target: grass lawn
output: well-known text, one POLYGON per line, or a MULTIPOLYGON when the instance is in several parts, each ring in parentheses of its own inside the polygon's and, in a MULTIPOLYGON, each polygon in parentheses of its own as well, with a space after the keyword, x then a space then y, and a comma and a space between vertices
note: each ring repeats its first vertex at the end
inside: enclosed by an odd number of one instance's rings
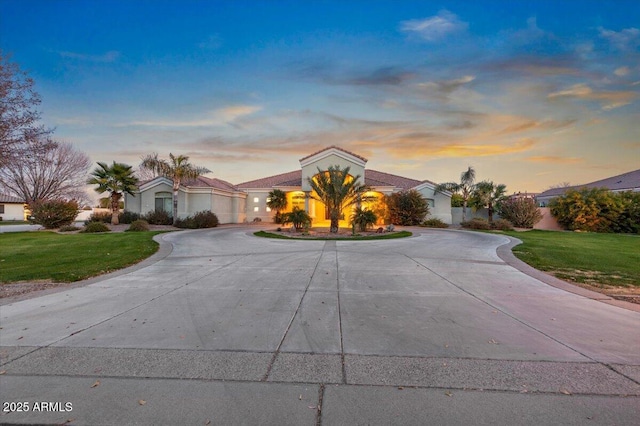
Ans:
POLYGON ((54 282, 73 282, 110 272, 136 263, 155 253, 160 245, 151 239, 160 232, 141 232, 82 234, 59 234, 51 232, 0 233, 0 283, 41 280, 50 280, 54 282))
POLYGON ((620 287, 634 287, 640 290, 640 235, 563 232, 533 230, 525 232, 505 232, 505 234, 522 240, 523 244, 513 248, 514 254, 520 259, 537 269, 549 272, 557 277, 571 282, 582 283, 603 288, 611 286, 620 287))
POLYGON ((26 225, 30 223, 27 221, 0 221, 0 226, 17 225, 26 225))
POLYGON ((356 240, 377 240, 401 238, 412 236, 412 233, 408 231, 402 231, 393 233, 363 236, 349 236, 327 237, 312 237, 314 236, 306 237, 301 236, 299 237, 291 237, 284 235, 263 231, 259 231, 254 233, 255 236, 267 238, 284 239, 311 240, 345 240, 349 241, 356 240))

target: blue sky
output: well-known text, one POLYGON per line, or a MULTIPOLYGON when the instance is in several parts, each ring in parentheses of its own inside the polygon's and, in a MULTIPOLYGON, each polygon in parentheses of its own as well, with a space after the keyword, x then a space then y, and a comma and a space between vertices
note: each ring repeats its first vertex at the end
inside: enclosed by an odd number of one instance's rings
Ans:
POLYGON ((439 182, 456 180, 469 164, 476 169, 478 178, 506 184, 509 191, 539 191, 559 182, 583 183, 640 168, 640 3, 636 1, 419 1, 284 2, 0 0, 0 47, 35 78, 45 124, 56 128, 55 138, 73 143, 95 161, 120 161, 136 166, 143 155, 153 152, 189 155, 195 164, 209 168, 213 176, 236 183, 297 169, 299 159, 329 145, 337 145, 368 158, 368 168, 439 182))

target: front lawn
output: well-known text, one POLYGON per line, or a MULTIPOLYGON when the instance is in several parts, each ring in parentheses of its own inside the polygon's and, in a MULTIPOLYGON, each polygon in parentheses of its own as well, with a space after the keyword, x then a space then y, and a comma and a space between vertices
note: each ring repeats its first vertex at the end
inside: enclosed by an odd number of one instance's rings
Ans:
POLYGON ((86 234, 61 234, 40 231, 40 232, 6 233, 0 234, 0 284, 22 281, 49 280, 56 282, 72 282, 103 274, 135 264, 155 253, 160 245, 151 239, 160 232, 141 232, 86 234))
POLYGON ((520 259, 537 269, 549 272, 557 277, 568 281, 603 287, 613 286, 618 287, 633 287, 640 288, 640 235, 563 232, 533 230, 525 232, 504 232, 506 234, 519 239, 524 243, 513 248, 513 253, 520 259))
POLYGON ((31 223, 27 221, 21 221, 7 220, 9 221, 0 220, 0 226, 22 225, 27 225, 31 223))

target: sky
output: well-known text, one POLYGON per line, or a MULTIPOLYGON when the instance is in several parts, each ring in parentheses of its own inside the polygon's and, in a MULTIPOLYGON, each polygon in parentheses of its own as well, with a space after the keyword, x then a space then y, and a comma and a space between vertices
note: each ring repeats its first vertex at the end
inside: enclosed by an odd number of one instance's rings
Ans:
POLYGON ((299 169, 299 159, 333 144, 369 159, 367 168, 433 182, 459 181, 460 173, 472 165, 478 179, 507 184, 508 192, 538 192, 560 183, 586 183, 640 168, 640 1, 625 0, 607 1, 290 1, 0 0, 0 48, 34 78, 41 100, 42 121, 55 129, 55 139, 72 143, 94 161, 123 162, 137 167, 142 156, 155 152, 165 159, 169 153, 188 155, 192 163, 212 170, 208 176, 238 183, 299 169))

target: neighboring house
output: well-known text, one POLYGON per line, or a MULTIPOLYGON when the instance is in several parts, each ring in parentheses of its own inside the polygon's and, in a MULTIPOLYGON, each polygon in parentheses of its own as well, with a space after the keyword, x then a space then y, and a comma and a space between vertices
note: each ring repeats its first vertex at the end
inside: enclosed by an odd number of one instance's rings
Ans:
MULTIPOLYGON (((274 213, 267 206, 268 193, 274 189, 279 189, 287 193, 289 212, 295 206, 306 210, 313 219, 314 226, 328 225, 329 221, 324 205, 310 197, 312 191, 307 180, 318 174, 318 169, 326 170, 331 166, 350 167, 350 174, 355 177, 359 175, 361 181, 372 188, 372 194, 379 197, 404 190, 415 189, 421 193, 429 203, 430 217, 435 217, 451 224, 451 194, 435 192, 436 184, 426 180, 422 181, 364 168, 368 159, 338 147, 332 146, 300 159, 300 169, 235 185, 221 180, 203 177, 187 182, 181 186, 178 201, 178 215, 182 217, 204 210, 210 210, 217 215, 221 223, 240 223, 253 220, 272 221, 274 213)), ((127 195, 125 202, 126 209, 143 214, 156 210, 171 212, 172 187, 169 179, 157 178, 142 184, 134 197, 127 195)), ((347 225, 349 213, 345 212, 345 219, 340 225, 347 225)))
POLYGON ((19 198, 3 194, 0 194, 0 220, 7 221, 25 221, 25 202, 19 198))
POLYGON ((623 192, 627 191, 638 192, 640 191, 640 169, 632 171, 619 175, 608 178, 585 184, 560 188, 553 188, 543 192, 536 197, 536 200, 539 206, 546 207, 551 200, 559 196, 561 196, 567 191, 572 189, 577 190, 584 188, 606 188, 613 192, 623 192))

